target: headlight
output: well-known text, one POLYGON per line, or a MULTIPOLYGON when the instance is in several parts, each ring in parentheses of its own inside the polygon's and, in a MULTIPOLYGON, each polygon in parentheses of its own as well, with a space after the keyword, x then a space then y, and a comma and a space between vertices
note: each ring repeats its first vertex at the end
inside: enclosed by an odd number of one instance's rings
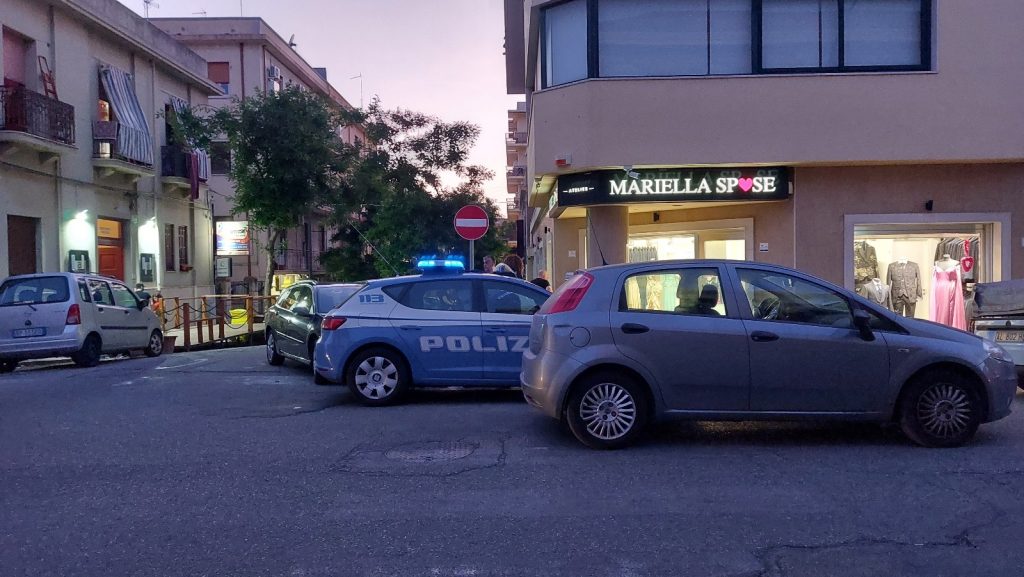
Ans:
POLYGON ((1014 362, 1004 348, 993 342, 986 339, 982 341, 984 348, 989 357, 1006 362, 1014 362))

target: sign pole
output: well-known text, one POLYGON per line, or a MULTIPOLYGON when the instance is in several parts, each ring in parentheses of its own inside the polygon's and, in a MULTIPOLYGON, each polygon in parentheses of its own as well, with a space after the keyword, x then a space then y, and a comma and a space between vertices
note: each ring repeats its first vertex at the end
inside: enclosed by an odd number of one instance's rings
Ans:
POLYGON ((475 267, 475 257, 474 250, 475 240, 469 240, 469 257, 468 270, 473 270, 475 267))

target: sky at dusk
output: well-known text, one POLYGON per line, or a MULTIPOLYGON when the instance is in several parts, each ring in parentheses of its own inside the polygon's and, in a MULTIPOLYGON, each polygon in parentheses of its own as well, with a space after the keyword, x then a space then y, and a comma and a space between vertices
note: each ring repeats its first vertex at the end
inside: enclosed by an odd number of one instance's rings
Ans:
MULTIPOLYGON (((376 94, 387 108, 406 108, 434 115, 448 121, 465 120, 480 126, 482 132, 471 156, 471 162, 488 167, 496 176, 485 187, 487 194, 503 209, 507 195, 505 180, 505 134, 507 130, 507 110, 514 107, 518 97, 506 95, 505 84, 503 9, 500 0, 156 0, 149 9, 150 17, 185 17, 260 16, 286 40, 294 33, 297 52, 313 66, 327 67, 329 82, 356 107, 360 102, 360 80, 350 78, 362 74, 362 99, 365 104, 376 94)), ((119 0, 140 14, 144 13, 144 0, 119 0)))

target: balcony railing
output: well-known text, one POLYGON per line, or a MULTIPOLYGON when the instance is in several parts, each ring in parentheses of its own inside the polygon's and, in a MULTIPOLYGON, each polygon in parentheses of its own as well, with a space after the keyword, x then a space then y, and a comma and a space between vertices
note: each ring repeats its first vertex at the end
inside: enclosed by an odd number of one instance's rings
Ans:
POLYGON ((75 145, 75 123, 74 106, 18 86, 20 87, 0 87, 0 129, 27 133, 35 136, 69 145, 75 145))
POLYGON ((299 249, 286 249, 278 251, 275 260, 278 269, 283 271, 298 272, 307 272, 311 270, 314 273, 324 272, 324 267, 320 261, 321 251, 314 249, 311 254, 307 250, 299 249), (307 255, 310 260, 307 260, 307 255))
POLYGON ((507 171, 507 177, 516 178, 521 178, 525 176, 526 172, 526 166, 515 166, 507 171))
MULTIPOLYGON (((189 150, 177 145, 168 145, 161 147, 161 176, 188 179, 192 179, 193 162, 192 164, 193 153, 189 150)), ((198 180, 202 182, 207 180, 204 171, 198 170, 198 180)), ((198 161, 196 166, 199 167, 198 161)))

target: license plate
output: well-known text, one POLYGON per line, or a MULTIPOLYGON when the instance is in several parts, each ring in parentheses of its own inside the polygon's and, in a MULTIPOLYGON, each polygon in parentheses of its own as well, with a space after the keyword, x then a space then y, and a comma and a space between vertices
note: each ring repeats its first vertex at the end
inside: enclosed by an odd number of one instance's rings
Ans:
POLYGON ((42 327, 38 327, 34 328, 30 328, 20 329, 13 330, 13 338, 20 338, 41 336, 45 336, 46 329, 42 327))
POLYGON ((1001 331, 996 333, 996 342, 1024 342, 1024 331, 1001 331))

